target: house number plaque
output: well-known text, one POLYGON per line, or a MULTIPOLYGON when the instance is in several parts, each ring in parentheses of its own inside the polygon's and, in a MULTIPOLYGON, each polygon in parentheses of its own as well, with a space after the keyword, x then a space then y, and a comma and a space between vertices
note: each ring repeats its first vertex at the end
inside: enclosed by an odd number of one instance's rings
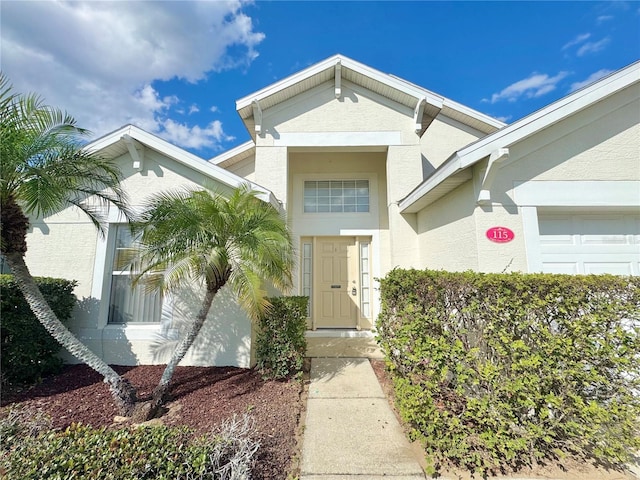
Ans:
POLYGON ((508 228, 499 226, 494 227, 490 228, 486 231, 486 236, 490 241, 498 243, 506 243, 512 241, 514 238, 514 232, 508 228))

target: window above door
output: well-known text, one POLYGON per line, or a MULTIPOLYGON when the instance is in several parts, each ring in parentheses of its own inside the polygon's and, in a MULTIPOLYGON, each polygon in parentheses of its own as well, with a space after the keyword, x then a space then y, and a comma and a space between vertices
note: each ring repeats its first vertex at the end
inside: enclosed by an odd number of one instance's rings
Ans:
POLYGON ((352 180, 304 180, 304 213, 368 213, 370 210, 370 195, 369 180, 357 179, 352 180))

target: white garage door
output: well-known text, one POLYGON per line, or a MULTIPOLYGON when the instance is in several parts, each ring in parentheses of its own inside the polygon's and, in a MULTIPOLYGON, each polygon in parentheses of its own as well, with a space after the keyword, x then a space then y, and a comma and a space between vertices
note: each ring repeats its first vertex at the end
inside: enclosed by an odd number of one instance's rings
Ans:
POLYGON ((586 274, 609 273, 623 275, 640 275, 640 214, 539 214, 540 245, 543 271, 551 273, 586 274))

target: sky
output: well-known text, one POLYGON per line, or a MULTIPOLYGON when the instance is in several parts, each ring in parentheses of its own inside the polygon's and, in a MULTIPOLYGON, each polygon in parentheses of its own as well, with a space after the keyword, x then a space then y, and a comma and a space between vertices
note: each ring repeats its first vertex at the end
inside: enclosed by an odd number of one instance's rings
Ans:
POLYGON ((66 110, 97 139, 130 122, 207 160, 251 139, 235 108, 235 101, 338 53, 383 72, 392 74, 509 124, 599 78, 640 59, 640 1, 531 2, 341 1, 224 1, 74 1, 1 0, 0 5, 0 67, 18 93, 38 93, 47 104, 66 110))

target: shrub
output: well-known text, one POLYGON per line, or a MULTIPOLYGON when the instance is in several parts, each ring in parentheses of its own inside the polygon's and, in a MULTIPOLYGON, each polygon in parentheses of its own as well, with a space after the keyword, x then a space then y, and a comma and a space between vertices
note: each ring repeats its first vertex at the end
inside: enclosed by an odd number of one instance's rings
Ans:
POLYGON ((269 299, 271 306, 263 317, 259 319, 256 343, 257 366, 265 378, 281 379, 299 375, 302 371, 305 352, 307 347, 305 335, 308 297, 296 296, 289 297, 275 297, 269 299))
MULTIPOLYGON (((0 288, 1 292, 0 307, 2 314, 2 322, 0 330, 0 337, 2 352, 1 362, 2 384, 29 384, 38 381, 42 376, 59 372, 63 362, 56 355, 62 347, 46 330, 40 323, 32 312, 11 275, 0 275, 0 288)), ((69 320, 76 301, 73 291, 78 282, 61 279, 35 277, 36 282, 45 299, 61 321, 69 320)))
POLYGON ((529 465, 567 453, 608 462, 623 463, 639 448, 640 388, 640 277, 550 275, 546 274, 503 274, 457 273, 409 270, 394 270, 381 281, 382 310, 377 323, 379 338, 393 376, 398 407, 414 438, 421 439, 428 455, 436 465, 447 460, 470 469, 482 472, 499 467, 529 465))
POLYGON ((75 423, 64 431, 46 431, 35 435, 23 437, 20 441, 7 444, 3 442, 0 452, 0 473, 2 478, 39 479, 43 478, 64 479, 111 480, 128 478, 133 479, 217 479, 240 480, 249 478, 253 456, 259 447, 258 443, 251 439, 252 425, 250 418, 246 416, 241 419, 234 418, 223 423, 218 430, 207 435, 194 439, 189 429, 161 426, 143 426, 136 428, 112 429, 103 428, 97 429, 75 423))

